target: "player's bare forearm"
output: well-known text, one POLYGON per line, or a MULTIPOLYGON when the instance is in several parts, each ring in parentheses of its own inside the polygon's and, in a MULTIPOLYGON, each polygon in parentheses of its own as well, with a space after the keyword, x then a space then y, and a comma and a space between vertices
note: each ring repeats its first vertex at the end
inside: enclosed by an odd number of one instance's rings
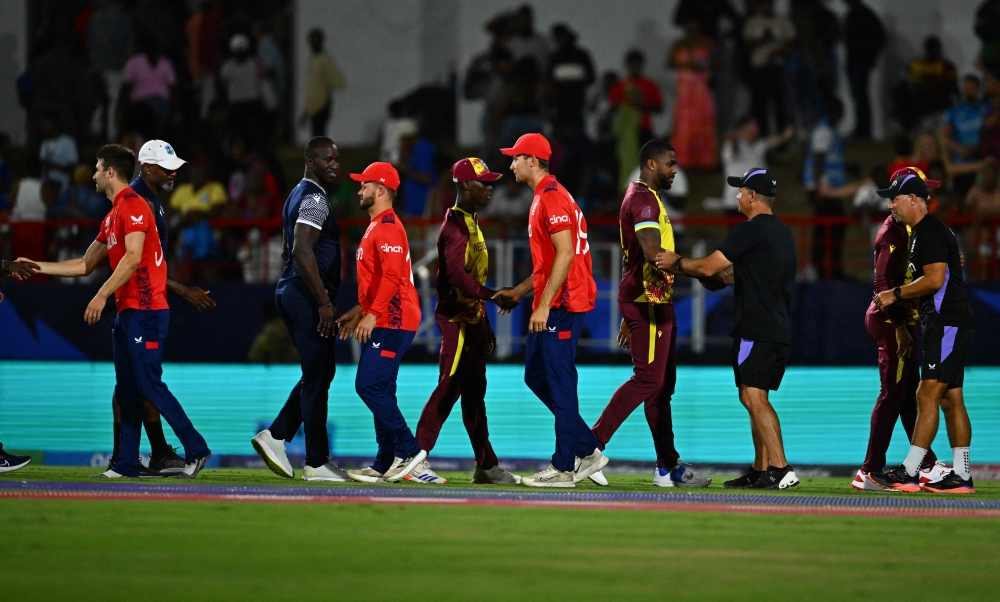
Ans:
POLYGON ((661 239, 659 229, 649 228, 643 228, 635 231, 636 236, 641 247, 647 262, 655 265, 657 255, 665 250, 661 247, 661 239))
POLYGON ((51 276, 60 277, 79 277, 88 275, 83 257, 59 262, 35 262, 39 267, 39 273, 51 276))
POLYGON ((136 254, 129 250, 123 258, 109 279, 102 286, 97 295, 106 298, 112 295, 127 282, 133 276, 139 265, 141 260, 141 251, 136 254))
POLYGON ((95 241, 88 247, 84 257, 60 262, 37 262, 41 273, 58 277, 80 277, 90 275, 98 266, 108 263, 108 249, 105 244, 95 241))
POLYGON ((657 256, 656 264, 659 269, 675 274, 700 279, 706 279, 721 273, 732 265, 719 250, 706 257, 695 259, 683 258, 679 255, 670 251, 664 251, 657 256))
POLYGON ((215 307, 217 303, 209 296, 211 292, 197 287, 189 287, 178 281, 168 277, 167 282, 167 289, 171 292, 179 296, 200 312, 215 307))

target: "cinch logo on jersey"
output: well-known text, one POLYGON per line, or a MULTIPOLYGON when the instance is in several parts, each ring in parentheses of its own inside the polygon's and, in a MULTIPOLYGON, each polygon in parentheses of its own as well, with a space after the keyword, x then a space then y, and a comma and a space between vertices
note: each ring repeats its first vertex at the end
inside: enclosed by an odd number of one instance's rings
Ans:
POLYGON ((392 246, 387 244, 383 244, 380 248, 383 252, 388 253, 403 253, 403 247, 398 245, 392 246))
POLYGON ((140 216, 130 216, 133 224, 142 224, 144 216, 142 215, 138 215, 140 216))
POLYGON ((550 216, 549 221, 550 224, 555 225, 561 223, 569 223, 570 219, 568 215, 562 215, 560 216, 550 216))

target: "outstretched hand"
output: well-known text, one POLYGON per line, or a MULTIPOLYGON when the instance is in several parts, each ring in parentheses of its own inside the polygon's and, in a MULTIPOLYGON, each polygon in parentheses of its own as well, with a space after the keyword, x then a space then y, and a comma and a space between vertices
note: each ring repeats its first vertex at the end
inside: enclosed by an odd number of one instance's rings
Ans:
POLYGON ((672 267, 680 255, 672 251, 664 250, 657 254, 655 258, 655 264, 658 269, 665 271, 672 267))
POLYGON ((335 320, 337 326, 339 337, 344 340, 348 340, 352 338, 357 327, 362 317, 362 312, 360 306, 356 306, 335 320))
POLYGON ((498 307, 498 314, 506 314, 511 312, 519 303, 520 297, 516 295, 513 288, 509 287, 503 287, 495 292, 491 299, 498 307))
POLYGON ((16 261, 8 263, 11 276, 18 280, 23 281, 28 280, 36 274, 40 272, 40 266, 30 260, 20 258, 16 261))

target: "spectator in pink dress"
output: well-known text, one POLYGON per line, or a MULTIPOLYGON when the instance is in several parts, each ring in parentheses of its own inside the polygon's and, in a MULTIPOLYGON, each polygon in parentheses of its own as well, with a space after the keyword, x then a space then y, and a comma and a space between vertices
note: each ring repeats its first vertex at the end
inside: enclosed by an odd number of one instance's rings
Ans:
POLYGON ((685 36, 675 44, 668 61, 668 66, 677 70, 677 97, 671 142, 675 149, 677 163, 686 169, 690 168, 710 170, 718 166, 716 130, 716 111, 714 98, 708 82, 716 59, 716 44, 711 38, 703 34, 697 21, 692 20, 685 23, 685 36))

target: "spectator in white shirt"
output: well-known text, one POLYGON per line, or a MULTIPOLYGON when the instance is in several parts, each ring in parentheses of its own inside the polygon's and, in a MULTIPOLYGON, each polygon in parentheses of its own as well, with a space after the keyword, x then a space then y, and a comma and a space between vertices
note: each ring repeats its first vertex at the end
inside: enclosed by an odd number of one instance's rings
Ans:
POLYGON ((264 70, 258 58, 251 54, 251 46, 249 38, 243 34, 235 34, 230 40, 229 47, 232 55, 221 64, 219 71, 219 83, 228 107, 228 130, 230 134, 243 136, 254 150, 260 150, 268 131, 264 110, 262 91, 264 84, 264 70))
MULTIPOLYGON (((742 119, 736 129, 728 133, 722 146, 721 155, 724 174, 742 174, 752 168, 768 169, 767 157, 768 152, 780 146, 794 137, 794 129, 788 126, 780 135, 762 138, 759 124, 753 116, 742 119)), ((739 204, 737 198, 738 191, 724 182, 721 207, 726 212, 738 212, 739 204)))

